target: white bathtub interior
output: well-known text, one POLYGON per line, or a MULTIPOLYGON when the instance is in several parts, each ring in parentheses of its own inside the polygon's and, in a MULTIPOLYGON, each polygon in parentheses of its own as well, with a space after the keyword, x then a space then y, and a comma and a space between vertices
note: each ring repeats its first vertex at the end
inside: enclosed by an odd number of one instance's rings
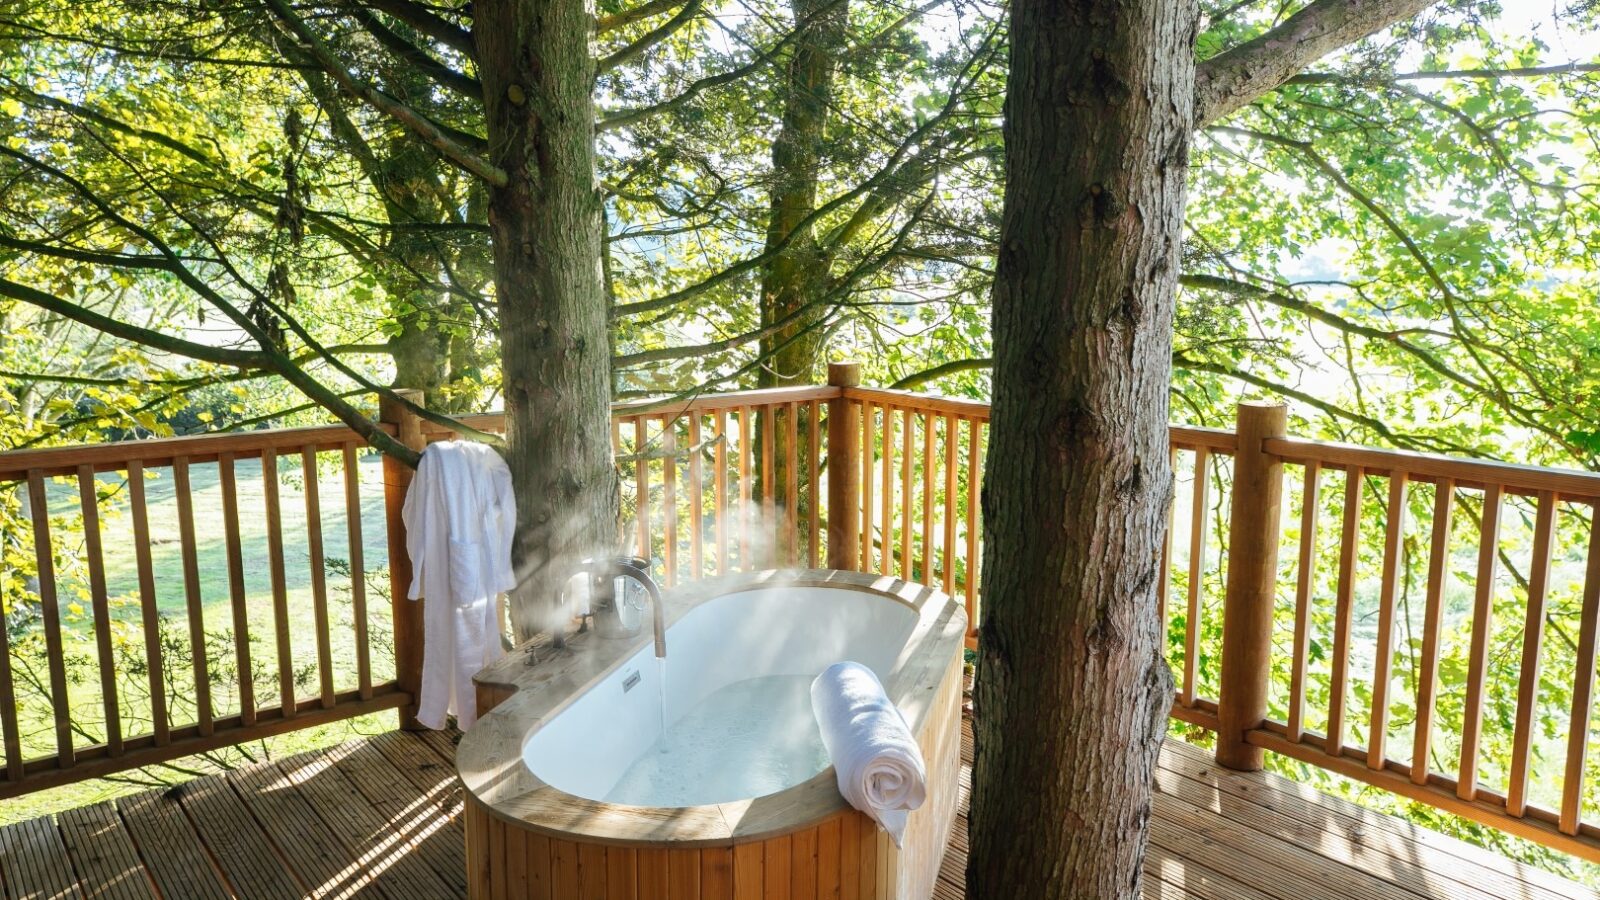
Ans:
POLYGON ((916 625, 916 612, 892 598, 856 590, 815 586, 793 586, 741 591, 706 600, 668 627, 664 690, 661 669, 649 643, 538 729, 523 746, 523 761, 539 779, 565 792, 589 799, 649 806, 701 805, 764 795, 801 783, 827 767, 825 754, 819 756, 808 693, 809 681, 833 662, 850 659, 871 667, 885 682, 916 625), (640 760, 644 753, 664 753, 660 759, 640 760))

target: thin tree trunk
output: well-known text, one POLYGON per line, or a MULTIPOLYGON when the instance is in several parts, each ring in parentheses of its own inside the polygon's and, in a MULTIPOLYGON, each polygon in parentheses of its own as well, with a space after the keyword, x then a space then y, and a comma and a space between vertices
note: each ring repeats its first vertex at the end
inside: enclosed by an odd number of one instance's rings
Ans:
POLYGON ((1131 0, 1067 3, 1015 0, 1011 12, 1011 63, 1005 122, 1008 169, 993 314, 995 369, 991 439, 983 498, 986 535, 984 604, 976 692, 976 750, 968 890, 973 898, 1138 898, 1151 808, 1151 781, 1170 708, 1173 679, 1160 651, 1156 586, 1171 476, 1166 445, 1171 333, 1194 90, 1196 9, 1191 0, 1131 0))
POLYGON ((490 189, 489 212, 500 319, 509 462, 519 503, 515 561, 519 582, 511 612, 519 637, 557 624, 551 616, 552 600, 583 558, 612 551, 616 535, 617 482, 609 439, 609 361, 606 308, 601 281, 601 204, 595 176, 591 5, 581 0, 481 0, 474 6, 474 23, 492 161, 507 173, 506 186, 490 189))
POLYGON ((772 147, 773 171, 766 245, 768 252, 787 239, 783 249, 762 270, 760 306, 762 327, 768 327, 786 319, 799 310, 810 308, 807 314, 760 340, 763 364, 757 379, 761 387, 813 383, 821 347, 821 332, 811 326, 820 314, 819 301, 827 286, 827 259, 819 250, 810 227, 800 224, 814 212, 835 73, 848 24, 847 0, 791 0, 796 28, 804 30, 788 66, 784 83, 784 111, 781 127, 772 147))

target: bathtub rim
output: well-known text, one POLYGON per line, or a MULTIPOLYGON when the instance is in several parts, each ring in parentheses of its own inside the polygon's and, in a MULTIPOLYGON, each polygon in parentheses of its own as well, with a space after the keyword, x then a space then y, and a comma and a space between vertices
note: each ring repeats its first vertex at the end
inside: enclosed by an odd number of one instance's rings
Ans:
MULTIPOLYGON (((568 839, 638 847, 716 847, 780 837, 852 810, 837 790, 835 770, 831 765, 807 781, 764 797, 682 808, 627 806, 575 796, 540 780, 523 762, 523 746, 532 735, 652 642, 648 632, 632 640, 596 640, 591 633, 570 638, 574 653, 529 666, 527 645, 474 676, 476 685, 510 694, 462 737, 455 756, 458 778, 473 800, 491 815, 530 831, 568 839)), ((898 602, 918 614, 912 631, 901 647, 884 686, 920 741, 926 728, 936 720, 934 704, 947 677, 959 678, 968 620, 962 603, 934 588, 888 576, 828 569, 769 569, 683 583, 663 593, 668 629, 704 602, 731 594, 792 586, 853 590, 898 602)))

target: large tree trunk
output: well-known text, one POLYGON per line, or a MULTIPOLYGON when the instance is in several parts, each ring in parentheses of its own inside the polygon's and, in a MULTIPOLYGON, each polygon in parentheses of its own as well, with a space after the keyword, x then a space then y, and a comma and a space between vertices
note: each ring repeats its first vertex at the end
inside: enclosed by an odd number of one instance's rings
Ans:
POLYGON ((1151 782, 1172 698, 1172 678, 1160 650, 1156 589, 1170 483, 1167 425, 1171 330, 1194 92, 1196 11, 1192 0, 1013 0, 1010 25, 1011 61, 1005 120, 1008 172, 993 308, 995 367, 991 441, 983 500, 986 535, 984 604, 976 690, 976 750, 968 890, 974 898, 1138 898, 1151 808, 1151 782))
POLYGON ((507 173, 507 184, 491 189, 489 213, 500 320, 509 463, 518 495, 518 538, 514 559, 519 581, 511 612, 519 637, 556 624, 550 615, 553 598, 584 557, 611 552, 616 541, 617 486, 609 439, 609 387, 608 316, 601 283, 601 203, 595 176, 591 7, 585 0, 479 0, 474 7, 474 25, 492 161, 507 173))
POLYGON ((823 311, 817 305, 827 286, 826 262, 816 243, 811 226, 801 225, 815 210, 822 155, 835 72, 848 25, 848 0, 791 0, 796 29, 802 29, 783 82, 784 110, 780 131, 772 146, 772 182, 765 252, 784 247, 761 270, 760 324, 765 328, 792 319, 785 326, 763 338, 759 346, 764 361, 757 379, 761 387, 813 383, 823 337, 813 326, 823 311))

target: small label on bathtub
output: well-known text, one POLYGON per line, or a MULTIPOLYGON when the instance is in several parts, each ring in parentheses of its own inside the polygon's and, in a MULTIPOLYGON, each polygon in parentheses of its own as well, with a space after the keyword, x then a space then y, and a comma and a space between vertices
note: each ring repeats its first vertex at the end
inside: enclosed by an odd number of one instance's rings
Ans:
POLYGON ((641 679, 641 675, 639 671, 635 670, 626 674, 622 683, 623 689, 625 693, 629 691, 639 684, 641 679))

